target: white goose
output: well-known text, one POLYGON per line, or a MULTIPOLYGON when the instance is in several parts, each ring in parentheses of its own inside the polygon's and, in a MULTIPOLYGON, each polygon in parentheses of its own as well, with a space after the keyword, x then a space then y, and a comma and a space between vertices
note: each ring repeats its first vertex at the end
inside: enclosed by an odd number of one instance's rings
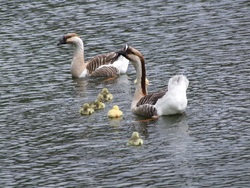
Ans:
POLYGON ((131 108, 132 112, 138 115, 152 117, 156 117, 164 115, 169 115, 183 113, 187 106, 187 102, 186 91, 188 87, 189 81, 185 76, 181 75, 177 75, 171 78, 170 79, 168 85, 168 91, 162 91, 150 94, 147 93, 146 82, 145 83, 146 78, 146 74, 145 63, 143 55, 139 51, 132 47, 127 45, 124 49, 118 52, 125 57, 132 63, 136 70, 136 75, 137 81, 136 88, 134 96, 132 100, 131 108))
POLYGON ((75 47, 75 49, 73 57, 71 64, 71 71, 72 77, 76 77, 97 76, 101 76, 112 77, 116 75, 123 74, 127 72, 128 65, 129 61, 124 57, 120 55, 116 52, 111 52, 106 54, 102 54, 94 57, 88 61, 84 63, 84 45, 82 39, 75 33, 69 33, 65 35, 59 40, 58 46, 62 44, 73 44, 75 47))

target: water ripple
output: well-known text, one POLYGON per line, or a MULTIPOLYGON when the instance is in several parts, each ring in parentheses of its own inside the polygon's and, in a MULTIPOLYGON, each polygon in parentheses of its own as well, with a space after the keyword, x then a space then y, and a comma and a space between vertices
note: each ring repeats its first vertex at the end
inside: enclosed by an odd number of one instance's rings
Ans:
POLYGON ((0 168, 1 184, 5 187, 27 186, 38 187, 188 187, 249 187, 249 135, 250 84, 249 73, 250 69, 249 58, 249 3, 243 0, 231 1, 161 1, 101 1, 93 0, 85 2, 79 1, 45 1, 33 2, 22 0, 18 2, 12 0, 1 3, 0 10, 1 21, 0 25, 1 41, 1 65, 0 124, 0 168), (139 49, 145 56, 148 78, 150 82, 149 91, 155 91, 166 87, 170 77, 176 74, 185 74, 191 82, 187 93, 189 101, 186 115, 163 117, 149 123, 137 122, 143 118, 134 116, 130 111, 130 103, 134 88, 135 71, 131 65, 127 74, 107 83, 102 79, 91 78, 85 79, 72 79, 70 73, 70 63, 72 56, 72 49, 68 46, 58 48, 56 44, 59 37, 69 32, 76 32, 84 39, 86 59, 97 54, 117 50, 127 43, 139 49), (89 117, 79 115, 78 110, 83 103, 94 100, 103 87, 107 87, 115 96, 112 102, 106 103, 106 108, 89 117), (126 144, 133 131, 138 131, 146 143, 140 147, 128 147, 126 144), (106 114, 114 104, 118 104, 124 112, 123 120, 109 120, 106 114))

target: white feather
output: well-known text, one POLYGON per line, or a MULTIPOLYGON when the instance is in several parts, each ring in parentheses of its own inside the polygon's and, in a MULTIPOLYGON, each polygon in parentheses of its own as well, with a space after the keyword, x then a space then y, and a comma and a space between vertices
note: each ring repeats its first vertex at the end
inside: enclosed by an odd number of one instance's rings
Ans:
POLYGON ((165 115, 177 114, 182 113, 184 112, 187 106, 187 101, 186 92, 189 82, 187 78, 185 76, 181 75, 177 75, 171 78, 170 79, 168 85, 168 90, 164 96, 160 99, 159 99, 155 105, 155 108, 156 106, 158 116, 165 115))
POLYGON ((124 74, 128 71, 127 70, 129 62, 129 60, 125 58, 126 57, 120 55, 118 58, 112 65, 117 68, 120 72, 120 74, 124 74))
POLYGON ((89 76, 87 69, 84 69, 80 76, 79 77, 79 78, 83 78, 84 77, 89 76))

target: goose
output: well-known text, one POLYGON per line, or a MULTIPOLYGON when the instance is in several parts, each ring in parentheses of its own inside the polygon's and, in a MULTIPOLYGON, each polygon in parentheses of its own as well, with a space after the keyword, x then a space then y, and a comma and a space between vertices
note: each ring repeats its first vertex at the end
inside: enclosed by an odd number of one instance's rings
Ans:
POLYGON ((123 114, 124 113, 120 110, 119 109, 118 105, 114 105, 112 109, 108 111, 108 117, 113 118, 118 118, 122 116, 123 114))
POLYGON ((131 109, 133 113, 137 115, 151 117, 156 118, 163 115, 167 115, 180 114, 184 112, 187 106, 187 102, 186 91, 188 87, 189 83, 188 79, 183 75, 176 75, 171 78, 168 83, 168 90, 164 90, 150 94, 149 95, 147 91, 146 80, 145 82, 146 76, 145 61, 143 55, 136 49, 131 46, 126 45, 124 49, 118 52, 129 60, 133 65, 136 71, 136 76, 137 82, 135 92, 132 100, 131 109))
POLYGON ((138 132, 133 132, 131 138, 128 140, 127 145, 134 146, 139 146, 143 144, 143 141, 140 137, 138 132))
POLYGON ((113 77, 120 74, 125 74, 127 71, 129 61, 124 57, 120 55, 116 52, 112 52, 105 54, 98 55, 94 57, 86 62, 84 60, 84 45, 82 39, 75 33, 69 33, 60 38, 60 39, 57 45, 58 46, 64 44, 73 44, 75 47, 75 49, 73 57, 71 64, 71 71, 72 77, 78 78, 90 76, 94 76, 99 77, 97 76, 113 77))
POLYGON ((90 107, 89 103, 84 103, 83 107, 80 108, 79 113, 82 115, 92 115, 90 114, 94 113, 94 109, 91 107, 90 107))

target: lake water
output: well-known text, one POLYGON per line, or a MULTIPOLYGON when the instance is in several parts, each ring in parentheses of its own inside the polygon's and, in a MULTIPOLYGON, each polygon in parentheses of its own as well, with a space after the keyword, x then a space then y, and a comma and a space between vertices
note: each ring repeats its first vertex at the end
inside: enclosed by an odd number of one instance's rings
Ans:
POLYGON ((15 1, 11 0, 0 2, 0 32, 1 36, 0 69, 1 76, 0 111, 0 181, 1 187, 181 187, 248 187, 250 183, 250 35, 250 1, 236 0, 217 0, 167 1, 161 0, 149 1, 129 0, 125 1, 111 0, 105 2, 96 0, 82 1, 45 1, 33 2, 25 0, 15 1), (68 32, 77 32, 84 41, 86 59, 95 55, 120 49, 127 43, 138 49, 145 55, 147 75, 150 82, 149 93, 166 87, 170 77, 176 74, 185 74, 190 82, 187 94, 189 103, 185 115, 159 117, 156 121, 144 122, 138 121, 144 119, 131 114, 130 105, 134 89, 135 72, 131 64, 127 74, 110 81, 99 78, 71 79, 70 64, 73 51, 71 46, 56 47, 58 39, 68 32), (97 112, 90 116, 80 116, 78 110, 83 103, 94 100, 103 87, 107 87, 114 96, 113 100, 107 103, 105 109, 97 112), (144 140, 144 145, 140 147, 130 147, 126 144, 133 131, 138 131, 144 140), (114 104, 118 105, 125 114, 122 120, 110 120, 106 114, 114 104))

